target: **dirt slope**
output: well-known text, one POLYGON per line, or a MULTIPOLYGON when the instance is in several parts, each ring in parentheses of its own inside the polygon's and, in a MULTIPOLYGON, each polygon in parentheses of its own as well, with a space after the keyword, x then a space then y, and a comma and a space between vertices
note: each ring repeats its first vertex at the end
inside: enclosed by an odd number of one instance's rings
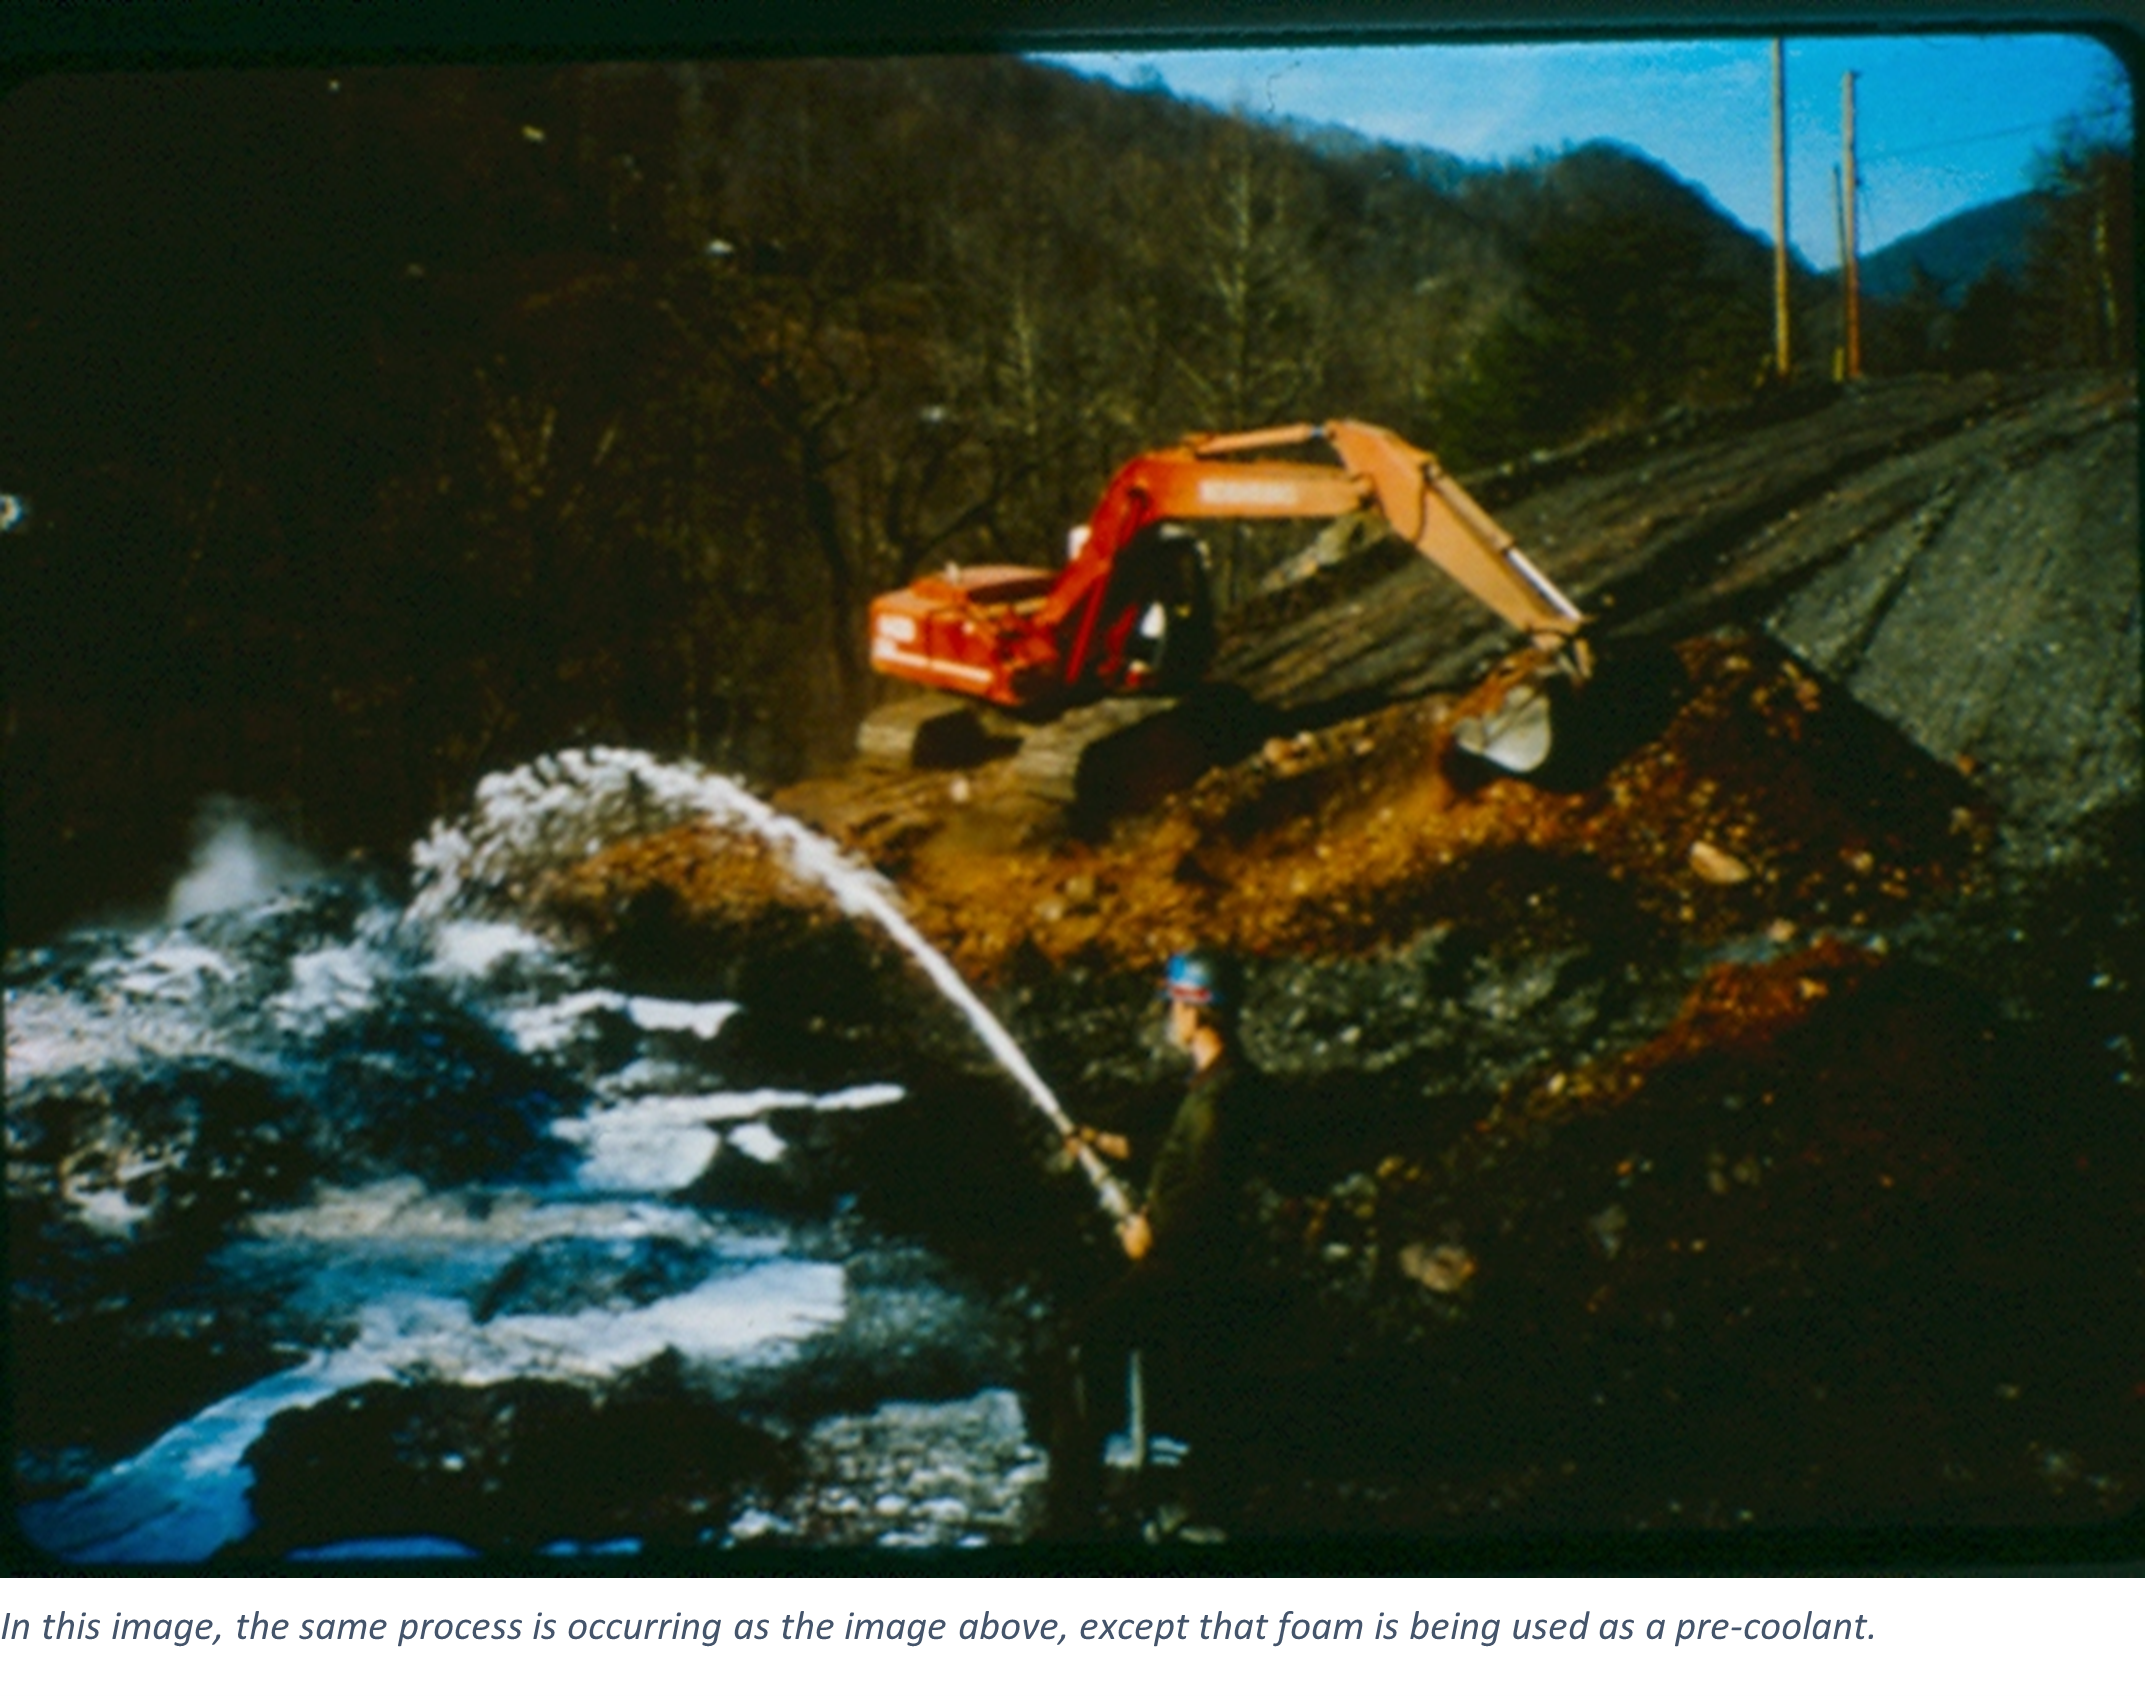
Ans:
MULTIPOLYGON (((1788 646, 1947 761, 1964 756, 1987 770, 2003 798, 2072 816, 2135 794, 2138 710, 2136 403, 2134 383, 1982 378, 1905 380, 1797 401, 1797 415, 1676 416, 1656 429, 1476 480, 1479 491, 1525 548, 1596 617, 1602 636, 1685 636, 1732 622, 1767 626, 1788 646), (2046 773, 2081 761, 2092 770, 2080 785, 2046 773)), ((1225 647, 1217 672, 1262 700, 1301 713, 1453 687, 1473 675, 1506 638, 1425 561, 1387 562, 1309 589, 1297 604, 1256 609, 1225 647)))
POLYGON ((1503 867, 1528 864, 1525 881, 1555 882, 1550 865, 1564 866, 1655 921, 1704 937, 1870 919, 1961 884, 1989 827, 1988 811, 1972 788, 1766 643, 1702 637, 1671 651, 1684 699, 1660 735, 1622 758, 1598 786, 1561 792, 1509 779, 1480 783, 1452 755, 1445 725, 1467 701, 1402 704, 1322 730, 1274 739, 1248 761, 1216 771, 1145 816, 1121 821, 1105 840, 989 841, 990 824, 1018 814, 1001 774, 935 780, 941 826, 919 829, 915 799, 876 818, 840 810, 841 785, 805 787, 784 798, 805 816, 840 831, 897 875, 913 914, 968 974, 1001 979, 1016 952, 1133 971, 1204 938, 1259 956, 1375 952, 1445 919, 1480 923, 1498 904, 1503 867))
MULTIPOLYGON (((1595 618, 1594 639, 1613 660, 1635 647, 1658 681, 1661 644, 1728 629, 1764 633, 1797 659, 1812 683, 1840 689, 1938 761, 1965 775, 2010 831, 2065 838, 2089 818, 2136 803, 2140 767, 2136 401, 2134 383, 1921 378, 1774 401, 1722 416, 1675 416, 1653 429, 1477 479, 1492 508, 1595 618)), ((1319 580, 1245 608, 1226 633, 1215 675, 1266 709, 1268 730, 1380 742, 1388 732, 1368 723, 1360 736, 1334 728, 1397 703, 1451 695, 1511 647, 1510 636, 1420 557, 1387 546, 1344 563, 1319 580)), ((801 786, 782 799, 906 876, 920 841, 943 836, 948 856, 970 842, 993 858, 1006 841, 1050 835, 1053 819, 1024 811, 1010 784, 988 769, 953 781, 854 774, 801 786)), ((1671 814, 1702 802, 1689 790, 1652 799, 1671 814)), ((1660 728, 1663 704, 1630 728, 1634 741, 1660 728)), ((1515 823, 1535 803, 1498 790, 1515 823)))

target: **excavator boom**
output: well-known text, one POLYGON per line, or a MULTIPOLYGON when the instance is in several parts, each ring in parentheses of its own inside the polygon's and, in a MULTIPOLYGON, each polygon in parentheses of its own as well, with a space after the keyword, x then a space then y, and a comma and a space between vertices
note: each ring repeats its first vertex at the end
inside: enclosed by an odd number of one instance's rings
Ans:
POLYGON ((1509 623, 1530 636, 1572 637, 1584 621, 1578 610, 1521 551, 1516 543, 1428 453, 1377 427, 1342 420, 1325 426, 1323 431, 1350 470, 1371 483, 1375 504, 1397 533, 1509 623))

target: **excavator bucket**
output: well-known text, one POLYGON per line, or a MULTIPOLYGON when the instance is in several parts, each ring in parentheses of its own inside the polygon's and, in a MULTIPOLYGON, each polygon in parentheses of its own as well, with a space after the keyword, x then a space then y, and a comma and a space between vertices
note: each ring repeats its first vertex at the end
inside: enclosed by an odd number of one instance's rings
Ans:
POLYGON ((1454 725, 1453 742, 1470 755, 1518 775, 1532 774, 1547 763, 1554 739, 1554 714, 1549 690, 1543 682, 1525 682, 1512 689, 1497 706, 1481 714, 1463 718, 1454 725))
POLYGON ((1562 726, 1569 729, 1573 701, 1594 671, 1590 644, 1581 639, 1523 652, 1502 664, 1452 726, 1452 740, 1463 752, 1518 776, 1538 774, 1548 764, 1562 726))

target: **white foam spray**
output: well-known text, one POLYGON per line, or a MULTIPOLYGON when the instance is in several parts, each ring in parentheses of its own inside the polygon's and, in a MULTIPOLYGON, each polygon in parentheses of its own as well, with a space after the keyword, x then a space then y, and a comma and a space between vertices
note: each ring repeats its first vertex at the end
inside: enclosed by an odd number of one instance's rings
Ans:
MULTIPOLYGON (((904 950, 963 1017, 996 1060, 1061 1132, 1071 1134, 1074 1123, 1014 1040, 942 954, 913 927, 890 884, 796 820, 772 808, 733 781, 685 762, 666 763, 640 751, 600 748, 560 752, 479 782, 473 814, 459 824, 440 824, 412 851, 419 887, 410 909, 419 919, 445 919, 487 895, 512 889, 542 868, 597 852, 610 842, 696 820, 743 832, 777 850, 796 873, 827 891, 844 912, 873 921, 904 950)), ((1123 1215, 1130 1202, 1090 1149, 1082 1145, 1077 1155, 1109 1211, 1123 1215)))
POLYGON ((318 863, 267 826, 243 803, 221 795, 203 801, 194 822, 192 861, 170 891, 167 903, 167 921, 177 925, 204 914, 249 906, 318 874, 318 863))

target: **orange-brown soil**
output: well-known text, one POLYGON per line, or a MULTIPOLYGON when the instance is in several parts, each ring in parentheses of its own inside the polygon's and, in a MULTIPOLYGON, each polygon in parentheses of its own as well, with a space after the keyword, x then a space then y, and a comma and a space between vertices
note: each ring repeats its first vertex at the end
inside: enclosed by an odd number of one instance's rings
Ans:
POLYGON ((1636 906, 1702 940, 1769 926, 1780 940, 1823 926, 1872 927, 1968 879, 1988 822, 1966 789, 1848 701, 1834 698, 1778 651, 1755 641, 1705 638, 1676 649, 1689 692, 1661 735, 1627 755, 1591 787, 1563 792, 1461 770, 1446 727, 1476 701, 1406 703, 1329 729, 1275 741, 1096 843, 1027 830, 1009 772, 877 780, 866 800, 843 778, 800 785, 777 800, 877 863, 897 881, 918 923, 971 977, 991 982, 1018 951, 1141 971, 1196 941, 1226 945, 1251 956, 1357 954, 1404 942, 1430 924, 1495 918, 1524 926, 1558 865, 1576 863, 1623 886, 1636 906))

